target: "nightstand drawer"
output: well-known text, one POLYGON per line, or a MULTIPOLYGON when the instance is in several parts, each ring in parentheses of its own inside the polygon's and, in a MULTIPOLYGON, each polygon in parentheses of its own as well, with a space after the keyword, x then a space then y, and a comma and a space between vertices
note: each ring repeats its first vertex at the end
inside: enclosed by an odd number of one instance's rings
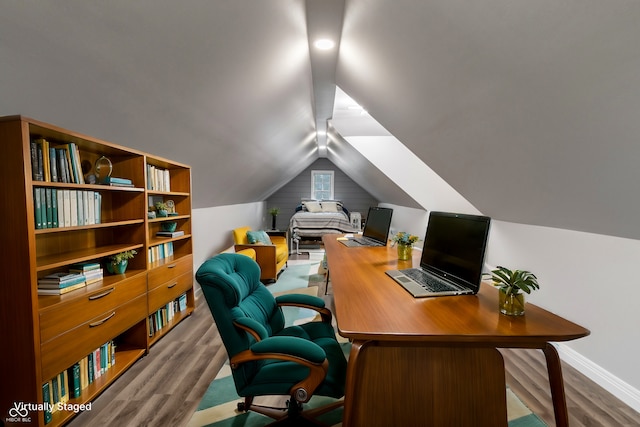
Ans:
POLYGON ((75 363, 80 359, 107 342, 113 339, 136 323, 146 318, 147 314, 147 300, 146 295, 142 295, 121 306, 98 315, 77 327, 45 343, 41 347, 42 374, 44 379, 51 378, 75 363))
POLYGON ((150 292, 149 293, 149 311, 151 314, 169 302, 180 296, 192 287, 193 283, 193 276, 191 271, 180 276, 176 279, 168 282, 150 292))
POLYGON ((150 291, 168 282, 173 281, 179 276, 185 273, 193 271, 192 256, 189 255, 155 268, 148 272, 148 289, 150 291))
POLYGON ((142 274, 130 279, 93 291, 73 291, 77 292, 84 292, 84 296, 57 305, 40 313, 40 330, 41 342, 44 343, 67 331, 76 327, 102 313, 114 309, 118 306, 146 293, 146 276, 142 274))

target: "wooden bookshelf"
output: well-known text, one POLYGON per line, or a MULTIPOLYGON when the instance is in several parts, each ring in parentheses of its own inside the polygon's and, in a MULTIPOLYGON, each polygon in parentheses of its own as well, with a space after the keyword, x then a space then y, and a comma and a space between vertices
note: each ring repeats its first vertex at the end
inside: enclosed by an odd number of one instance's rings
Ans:
POLYGON ((43 411, 34 410, 16 420, 16 404, 43 404, 43 385, 85 359, 103 344, 113 342, 115 363, 76 397, 69 400, 69 404, 87 404, 149 351, 149 347, 192 313, 194 306, 191 218, 191 170, 188 166, 21 116, 0 117, 0 136, 5 160, 0 175, 5 184, 1 197, 6 229, 1 247, 5 281, 0 286, 0 338, 4 352, 0 369, 0 423, 45 426, 62 426, 74 416, 74 411, 55 411, 46 425, 43 411), (101 263, 105 274, 101 280, 62 295, 38 295, 38 279, 50 274, 69 271, 70 266, 80 262, 101 263), (32 156, 32 141, 44 139, 53 155, 64 156, 65 150, 76 147, 76 181, 45 180, 39 174, 41 167, 32 156), (75 223, 55 223, 43 224, 40 209, 46 208, 34 195, 47 193, 62 200, 66 191, 83 199, 85 209, 75 223), (95 162, 104 155, 113 163, 111 176, 130 180, 130 186, 103 185, 90 180, 95 162), (138 251, 124 274, 109 275, 104 267, 107 257, 126 250, 138 251), (173 201, 177 215, 168 218, 148 219, 148 207, 154 200, 173 201), (176 222, 183 235, 170 238, 155 236, 166 222, 176 222), (151 167, 162 171, 163 188, 154 190, 149 172, 151 167), (162 328, 150 333, 150 318, 163 314, 162 328), (163 259, 150 259, 150 253, 163 253, 163 259))

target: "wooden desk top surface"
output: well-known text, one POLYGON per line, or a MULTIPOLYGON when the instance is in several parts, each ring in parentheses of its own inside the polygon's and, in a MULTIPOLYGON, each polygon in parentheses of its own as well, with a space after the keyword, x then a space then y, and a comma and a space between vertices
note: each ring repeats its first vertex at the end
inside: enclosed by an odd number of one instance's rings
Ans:
POLYGON ((335 314, 340 335, 351 339, 389 341, 414 341, 451 344, 480 343, 497 347, 540 347, 548 342, 572 340, 589 335, 589 330, 527 302, 524 316, 508 316, 500 314, 498 308, 498 290, 491 285, 483 283, 478 295, 453 296, 429 298, 415 298, 386 274, 386 270, 419 266, 420 251, 414 251, 413 261, 397 261, 397 248, 385 247, 346 247, 336 240, 337 235, 325 235, 323 239, 326 251, 335 304, 335 314))

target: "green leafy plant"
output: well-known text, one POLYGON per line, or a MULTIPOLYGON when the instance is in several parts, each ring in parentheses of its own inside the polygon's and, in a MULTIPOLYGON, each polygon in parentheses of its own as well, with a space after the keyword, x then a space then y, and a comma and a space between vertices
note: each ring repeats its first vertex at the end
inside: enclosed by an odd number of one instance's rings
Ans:
POLYGON ((412 235, 408 233, 404 232, 398 232, 392 239, 393 243, 396 244, 408 246, 412 245, 419 240, 418 236, 412 235))
POLYGON ((125 260, 131 259, 138 253, 134 250, 127 250, 129 251, 124 251, 114 255, 112 255, 109 257, 111 265, 117 265, 121 263, 121 262, 125 260))
POLYGON ((272 216, 276 216, 280 213, 280 209, 276 207, 269 209, 269 214, 272 216))
POLYGON ((518 295, 521 291, 529 294, 534 290, 539 289, 537 278, 533 273, 525 270, 511 270, 505 267, 498 266, 497 269, 491 271, 492 277, 493 285, 497 287, 503 292, 508 295, 518 295))
POLYGON ((156 202, 155 204, 155 208, 158 210, 168 210, 168 207, 166 203, 162 202, 156 202))

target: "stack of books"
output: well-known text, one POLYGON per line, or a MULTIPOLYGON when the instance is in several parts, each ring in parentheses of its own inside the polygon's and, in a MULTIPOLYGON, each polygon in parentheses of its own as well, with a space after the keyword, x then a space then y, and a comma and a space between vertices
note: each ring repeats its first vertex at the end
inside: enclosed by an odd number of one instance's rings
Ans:
POLYGON ((105 178, 102 182, 102 184, 106 185, 115 186, 130 187, 134 187, 134 185, 131 179, 126 178, 122 178, 110 176, 105 178))
POLYGON ((84 275, 79 273, 62 272, 60 273, 55 273, 45 276, 42 278, 38 279, 38 295, 61 295, 66 293, 86 286, 86 280, 84 275))
POLYGON ((177 237, 182 236, 184 235, 184 231, 180 230, 176 231, 172 231, 174 232, 166 231, 158 231, 156 234, 157 237, 177 237))
POLYGON ((77 273, 81 274, 85 277, 85 281, 87 285, 103 280, 103 270, 100 264, 96 262, 85 262, 83 263, 79 263, 72 265, 68 272, 73 273, 77 273))

